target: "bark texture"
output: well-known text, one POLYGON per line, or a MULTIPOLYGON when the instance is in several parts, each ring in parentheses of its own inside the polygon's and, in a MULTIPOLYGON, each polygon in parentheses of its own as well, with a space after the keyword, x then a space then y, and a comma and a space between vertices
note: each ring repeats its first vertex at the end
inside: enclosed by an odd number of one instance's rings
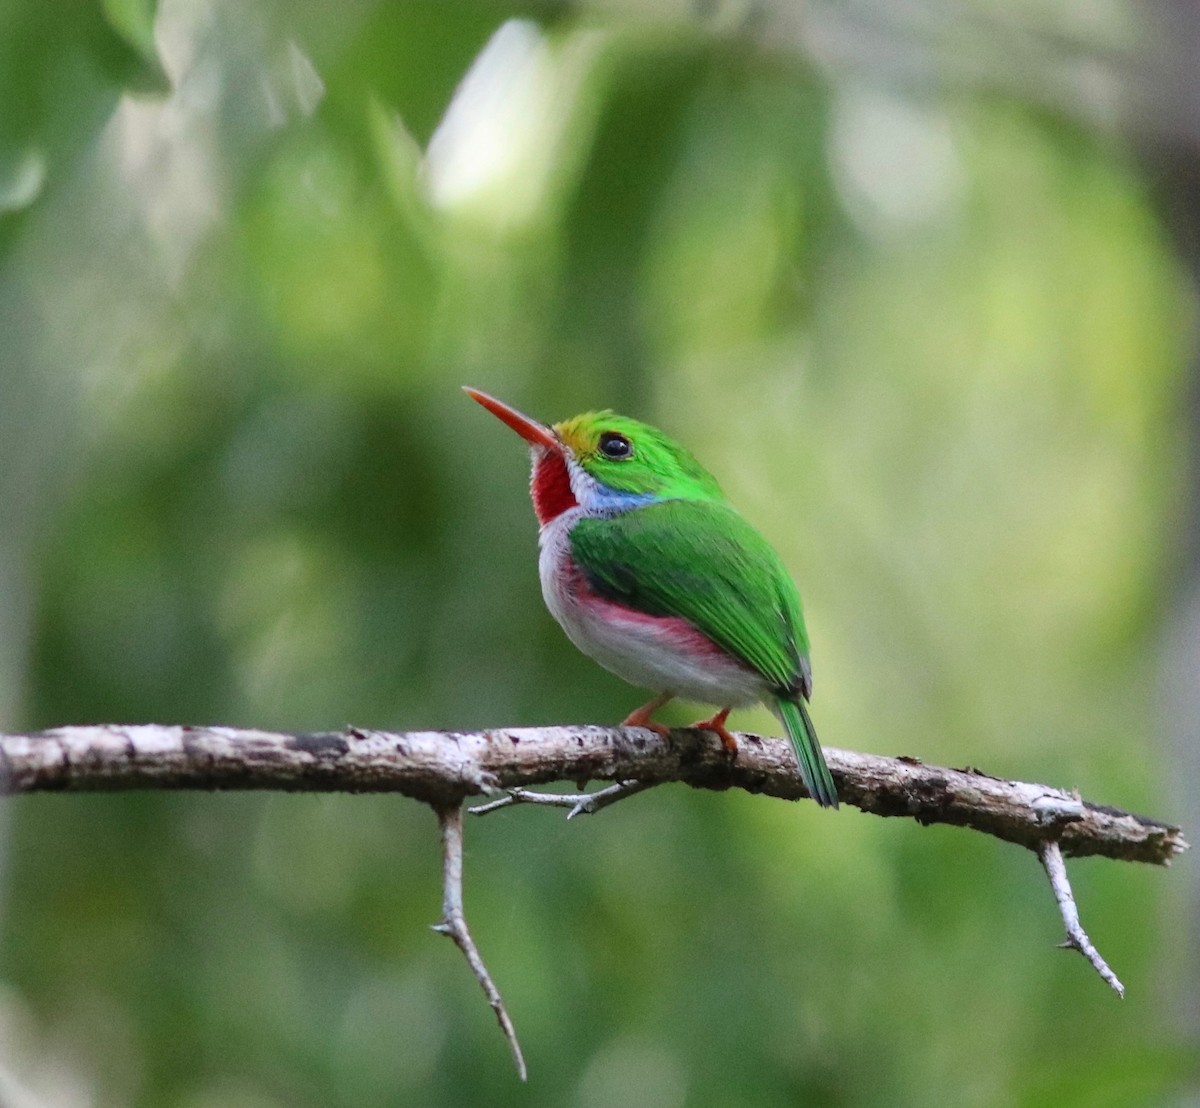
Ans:
MULTIPOLYGON (((61 728, 37 733, 0 735, 0 790, 6 793, 132 789, 260 789, 304 791, 397 792, 441 809, 496 790, 560 781, 635 781, 648 785, 678 781, 701 789, 737 788, 787 799, 805 797, 791 748, 785 740, 740 733, 738 757, 731 762, 716 737, 704 731, 676 730, 668 740, 644 729, 583 726, 496 729, 473 732, 383 732, 351 728, 341 732, 291 734, 232 728, 167 725, 98 725, 61 728)), ((843 803, 875 814, 969 827, 1037 851, 1047 842, 1056 842, 1066 856, 1094 855, 1164 865, 1188 847, 1178 827, 1157 820, 1082 800, 1076 793, 1051 786, 998 779, 971 768, 951 770, 913 760, 829 749, 825 753, 843 803)))

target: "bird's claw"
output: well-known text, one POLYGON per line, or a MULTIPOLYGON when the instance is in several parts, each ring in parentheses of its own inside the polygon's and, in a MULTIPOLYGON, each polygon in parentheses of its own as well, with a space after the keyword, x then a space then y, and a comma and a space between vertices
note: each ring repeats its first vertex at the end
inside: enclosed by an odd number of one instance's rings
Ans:
POLYGON ((739 751, 737 737, 727 729, 725 724, 731 710, 730 708, 724 708, 709 718, 692 724, 693 729, 710 731, 717 735, 731 761, 737 760, 739 751))

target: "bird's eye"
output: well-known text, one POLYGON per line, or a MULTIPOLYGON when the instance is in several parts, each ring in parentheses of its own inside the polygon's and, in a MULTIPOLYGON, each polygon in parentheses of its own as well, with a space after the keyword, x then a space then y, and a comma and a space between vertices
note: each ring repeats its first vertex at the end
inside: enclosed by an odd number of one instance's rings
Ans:
POLYGON ((599 440, 599 449, 607 458, 615 460, 627 459, 633 455, 633 446, 630 440, 625 436, 616 432, 607 431, 602 433, 599 440))

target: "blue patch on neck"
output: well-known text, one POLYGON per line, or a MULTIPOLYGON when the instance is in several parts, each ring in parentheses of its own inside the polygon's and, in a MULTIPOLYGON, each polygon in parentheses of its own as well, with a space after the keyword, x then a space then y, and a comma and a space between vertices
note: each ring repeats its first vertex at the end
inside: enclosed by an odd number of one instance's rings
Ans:
POLYGON ((650 493, 636 493, 612 488, 599 482, 595 482, 588 510, 617 513, 654 503, 660 498, 650 493))

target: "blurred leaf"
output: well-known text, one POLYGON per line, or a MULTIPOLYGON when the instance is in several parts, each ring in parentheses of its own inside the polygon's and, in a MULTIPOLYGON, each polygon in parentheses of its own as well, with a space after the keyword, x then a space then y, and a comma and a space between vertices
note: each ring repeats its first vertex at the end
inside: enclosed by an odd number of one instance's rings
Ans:
POLYGON ((161 69, 154 39, 154 24, 158 7, 157 0, 101 0, 105 17, 112 27, 141 57, 147 65, 146 75, 153 78, 154 84, 159 86, 159 91, 166 91, 166 78, 161 69))

